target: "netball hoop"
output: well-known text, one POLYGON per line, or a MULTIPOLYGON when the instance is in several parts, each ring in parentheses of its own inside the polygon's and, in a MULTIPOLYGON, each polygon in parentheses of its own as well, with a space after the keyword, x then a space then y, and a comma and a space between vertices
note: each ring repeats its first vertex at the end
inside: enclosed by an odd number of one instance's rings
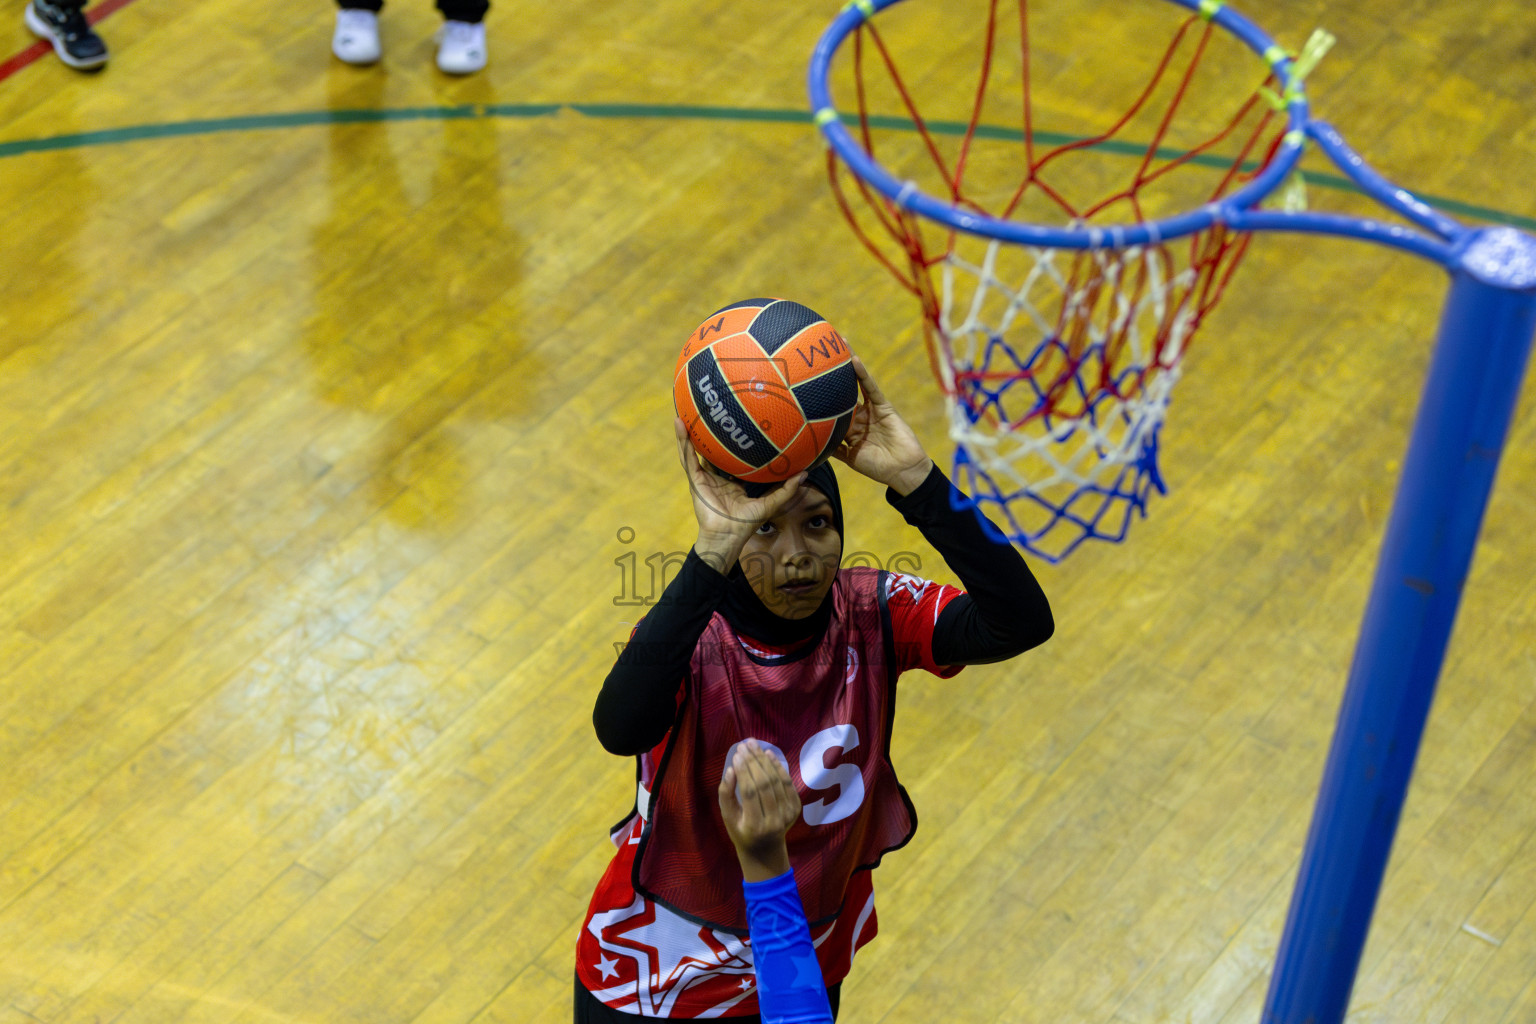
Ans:
POLYGON ((1227 105, 1206 103, 1198 86, 1215 27, 1191 15, 1178 26, 1146 84, 1123 115, 1084 138, 1052 137, 1036 130, 1027 52, 1027 5, 1019 4, 1023 59, 1018 106, 1006 112, 1022 157, 989 175, 978 144, 999 134, 980 119, 1003 72, 997 0, 990 7, 977 93, 964 122, 937 122, 920 110, 883 35, 863 8, 853 8, 852 70, 857 89, 856 140, 846 132, 829 105, 817 105, 817 120, 836 142, 828 157, 836 200, 861 241, 921 303, 932 368, 946 395, 957 481, 978 502, 1001 515, 1014 541, 1054 562, 1089 538, 1122 540, 1134 513, 1145 515, 1149 493, 1165 491, 1158 465, 1159 433, 1187 346, 1242 259, 1249 236, 1226 225, 1214 207, 1220 200, 1249 207, 1277 188, 1300 152, 1303 115, 1294 109, 1285 117, 1253 87, 1227 105), (901 150, 914 133, 922 144, 904 162, 918 163, 946 200, 930 199, 915 181, 897 182, 876 157, 901 150), (1184 201, 1197 212, 1149 222, 1149 204, 1184 201), (903 117, 880 117, 869 110, 881 86, 903 117), (1024 224, 1027 216, 1053 218, 1062 228, 1024 224), (1196 135, 1182 129, 1185 120, 1212 125, 1196 135), (1144 127, 1145 141, 1132 145, 1124 137, 1144 127), (947 154, 939 142, 941 134, 959 139, 947 154), (846 187, 838 159, 854 171, 846 187))
POLYGON ((975 97, 945 119, 919 107, 874 16, 902 0, 853 0, 821 36, 809 69, 810 109, 827 143, 834 193, 859 238, 920 303, 934 372, 948 401, 956 481, 980 511, 996 512, 1014 542, 1054 562, 1089 538, 1118 540, 1163 484, 1157 463, 1159 433, 1184 351, 1229 282, 1254 231, 1327 233, 1385 244, 1433 260, 1449 270, 1451 282, 1263 1015, 1264 1024, 1328 1023, 1342 1020, 1474 546, 1536 331, 1536 239, 1509 228, 1467 228, 1369 169, 1331 126, 1311 118, 1302 78, 1329 42, 1319 35, 1296 57, 1219 0, 1139 0, 1138 7, 1183 8, 1169 44, 1124 116, 1081 137, 1049 136, 1037 128, 1030 62, 1029 0, 982 0, 987 25, 975 97), (1404 224, 1304 210, 1287 183, 1309 142, 1404 224), (1214 39, 1231 40, 1264 81, 1239 88, 1206 85, 1214 39), (833 58, 847 41, 856 113, 840 114, 828 87, 833 58), (1000 11, 1017 5, 1021 63, 1000 70, 1000 11), (1003 128, 991 123, 1000 93, 1016 100, 1003 128), (987 164, 977 143, 1001 140, 1006 157, 987 164), (1114 174, 1086 159, 1110 152, 1129 173, 1114 174), (1005 91, 988 87, 1013 73, 1005 91))

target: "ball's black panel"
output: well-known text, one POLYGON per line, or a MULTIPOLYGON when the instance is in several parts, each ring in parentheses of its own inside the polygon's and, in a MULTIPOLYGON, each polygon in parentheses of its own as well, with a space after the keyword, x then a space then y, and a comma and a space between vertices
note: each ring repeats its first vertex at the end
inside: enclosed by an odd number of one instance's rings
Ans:
POLYGON ((687 371, 689 385, 695 405, 700 411, 700 422, 724 447, 755 468, 760 468, 780 454, 779 450, 767 439, 741 407, 720 371, 712 350, 707 348, 689 359, 687 371))
POLYGON ((838 418, 833 427, 831 435, 819 454, 812 464, 812 468, 826 461, 843 441, 851 424, 852 412, 838 418))
POLYGON ((808 420, 820 420, 839 416, 851 410, 857 402, 858 394, 857 376, 851 362, 796 386, 792 390, 808 420))
POLYGON ((729 310, 745 307, 763 307, 769 305, 778 300, 770 298, 753 298, 732 303, 717 310, 708 317, 704 318, 705 323, 714 317, 729 310))
POLYGON ((823 321, 821 316, 803 305, 789 300, 776 300, 763 309, 748 328, 748 332, 770 356, 807 327, 823 321))

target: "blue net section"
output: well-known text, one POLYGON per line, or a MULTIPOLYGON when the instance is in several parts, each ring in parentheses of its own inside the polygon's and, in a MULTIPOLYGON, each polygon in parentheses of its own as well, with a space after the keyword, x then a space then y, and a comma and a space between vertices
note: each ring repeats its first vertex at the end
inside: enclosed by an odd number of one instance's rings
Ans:
POLYGON ((978 509, 990 516, 1006 524, 1006 537, 1054 564, 1073 552, 1085 540, 1123 541, 1128 532, 1133 513, 1145 517, 1150 493, 1167 493, 1158 470, 1158 431, 1155 427, 1143 438, 1141 451, 1133 463, 1121 465, 1114 475, 1100 483, 1089 483, 1067 493, 1063 504, 1054 503, 1030 485, 1000 479, 971 458, 965 447, 955 448, 951 476, 965 493, 954 492, 958 506, 978 509))
POLYGON ((944 258, 936 341, 955 445, 953 477, 975 504, 1005 525, 1011 540, 1049 561, 1059 561, 1088 539, 1119 541, 1125 537, 1133 517, 1146 514, 1149 495, 1165 491, 1158 463, 1160 433, 1186 342, 1198 325, 1209 277, 1197 264, 1178 271, 1162 246, 1079 253, 1011 247, 993 241, 979 262, 966 262, 953 250, 944 258))

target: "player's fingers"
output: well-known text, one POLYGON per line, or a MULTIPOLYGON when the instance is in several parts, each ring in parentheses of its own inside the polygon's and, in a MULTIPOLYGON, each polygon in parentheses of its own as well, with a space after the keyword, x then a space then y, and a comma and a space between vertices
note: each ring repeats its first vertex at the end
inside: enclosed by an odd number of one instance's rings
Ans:
POLYGON ((884 395, 860 357, 854 355, 852 362, 860 387, 863 392, 867 402, 875 406, 888 404, 884 395))
POLYGON ((763 519, 772 518, 796 499, 807 473, 802 471, 782 482, 762 497, 763 519))
POLYGON ((774 803, 779 827, 787 829, 800 814, 800 801, 786 767, 776 759, 772 759, 772 782, 774 793, 774 803))
POLYGON ((867 401, 855 407, 848 427, 838 447, 834 453, 845 457, 853 451, 867 435, 871 416, 871 408, 867 401))
MULTIPOLYGON (((785 817, 789 804, 793 799, 798 804, 798 798, 794 796, 787 770, 779 759, 767 750, 760 748, 753 753, 753 767, 759 779, 758 792, 766 822, 776 829, 787 828, 785 817)), ((798 815, 798 805, 794 811, 798 815)))
POLYGON ((728 821, 732 818, 737 808, 736 790, 737 776, 733 765, 727 764, 721 778, 717 793, 717 797, 723 813, 728 821))
POLYGON ((695 480, 699 469, 696 451, 688 435, 684 424, 680 417, 674 417, 674 429, 680 461, 690 480, 695 480))
POLYGON ((754 749, 755 745, 742 744, 734 761, 738 777, 741 781, 741 800, 744 808, 757 816, 760 821, 766 812, 764 801, 770 796, 767 792, 769 782, 759 760, 763 753, 760 748, 754 749))
POLYGON ((755 769, 754 753, 749 740, 740 745, 737 749, 732 763, 742 787, 743 797, 750 790, 755 796, 760 784, 760 779, 755 769))
POLYGON ((791 785, 791 781, 787 767, 782 761, 768 754, 765 758, 764 767, 767 774, 777 786, 791 785))

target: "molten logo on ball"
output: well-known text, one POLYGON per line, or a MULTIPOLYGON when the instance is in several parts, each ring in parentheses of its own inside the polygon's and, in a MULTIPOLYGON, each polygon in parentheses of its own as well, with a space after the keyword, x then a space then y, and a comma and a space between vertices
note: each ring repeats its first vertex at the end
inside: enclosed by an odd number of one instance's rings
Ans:
POLYGON ((698 392, 709 407, 709 415, 722 430, 742 449, 750 449, 753 440, 738 427, 734 418, 727 412, 721 399, 707 376, 701 376, 696 383, 698 392))

